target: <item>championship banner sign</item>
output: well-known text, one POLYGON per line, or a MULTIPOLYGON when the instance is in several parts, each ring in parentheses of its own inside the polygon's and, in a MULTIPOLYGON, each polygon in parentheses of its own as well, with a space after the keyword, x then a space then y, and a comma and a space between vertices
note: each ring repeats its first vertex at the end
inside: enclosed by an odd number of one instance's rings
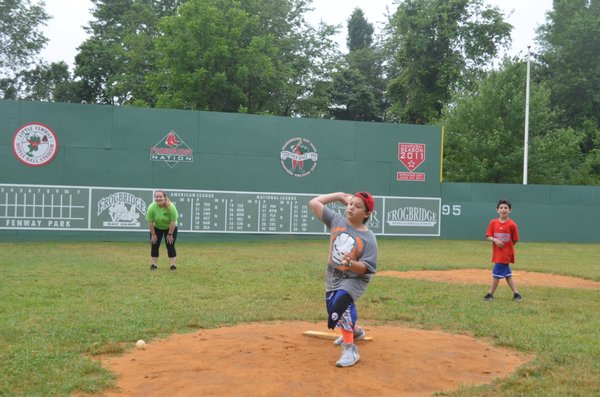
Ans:
POLYGON ((410 171, 408 172, 397 172, 397 181, 425 181, 425 174, 412 172, 417 168, 425 161, 425 153, 426 145, 418 143, 398 143, 398 158, 403 165, 410 171))

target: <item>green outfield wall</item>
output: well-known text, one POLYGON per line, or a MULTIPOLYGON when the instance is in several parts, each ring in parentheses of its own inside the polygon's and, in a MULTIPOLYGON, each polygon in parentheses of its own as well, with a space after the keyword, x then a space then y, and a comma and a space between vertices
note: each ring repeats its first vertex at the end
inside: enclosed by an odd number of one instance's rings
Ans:
MULTIPOLYGON (((461 239, 482 239, 488 222, 495 214, 495 202, 503 196, 514 202, 513 216, 518 223, 524 240, 598 242, 598 188, 440 183, 442 135, 441 127, 277 117, 210 112, 18 101, 0 101, 0 238, 9 239, 139 240, 146 237, 147 227, 143 217, 156 189, 166 190, 181 214, 178 226, 181 240, 278 237, 327 234, 322 224, 313 216, 308 206, 311 197, 325 192, 368 190, 376 197, 376 209, 368 225, 380 236, 461 239)), ((341 206, 332 204, 334 210, 344 212, 341 206)))
POLYGON ((498 199, 509 199, 513 205, 511 217, 518 225, 522 241, 587 242, 600 243, 600 187, 584 186, 519 185, 495 184, 442 183, 442 208, 441 237, 451 239, 484 239, 489 221, 497 216, 496 207, 498 199))
MULTIPOLYGON (((1 150, 0 165, 5 172, 0 182, 7 183, 85 186, 121 186, 125 187, 309 193, 345 190, 367 190, 379 195, 400 196, 439 197, 441 132, 440 127, 393 124, 353 122, 207 112, 90 105, 12 101, 0 101, 1 150), (56 134, 57 148, 54 159, 42 166, 28 166, 14 154, 13 146, 21 146, 24 153, 28 151, 27 132, 18 135, 19 142, 13 143, 16 131, 31 123, 40 123, 56 134), (410 169, 399 159, 399 144, 411 158, 403 159, 410 169)), ((29 135, 47 133, 32 131, 29 135)))
POLYGON ((440 236, 440 170, 442 135, 441 127, 340 121, 193 111, 18 101, 0 101, 0 166, 4 171, 0 180, 0 235, 7 237, 128 239, 141 237, 131 232, 146 232, 147 226, 143 219, 154 189, 165 189, 179 208, 181 238, 200 239, 202 235, 257 234, 324 234, 323 226, 309 212, 308 200, 317 194, 335 191, 353 192, 367 190, 377 197, 379 213, 374 214, 372 226, 378 234, 398 236, 440 236), (387 222, 383 219, 384 207, 389 215, 387 222))

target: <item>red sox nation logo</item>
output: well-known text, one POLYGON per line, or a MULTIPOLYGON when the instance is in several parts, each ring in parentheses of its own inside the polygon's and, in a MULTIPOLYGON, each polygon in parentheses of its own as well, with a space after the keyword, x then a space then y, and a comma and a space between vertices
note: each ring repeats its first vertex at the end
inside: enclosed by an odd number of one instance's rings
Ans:
POLYGON ((173 129, 169 133, 150 149, 150 157, 151 161, 161 161, 167 164, 171 169, 180 162, 193 162, 193 151, 181 138, 173 129))

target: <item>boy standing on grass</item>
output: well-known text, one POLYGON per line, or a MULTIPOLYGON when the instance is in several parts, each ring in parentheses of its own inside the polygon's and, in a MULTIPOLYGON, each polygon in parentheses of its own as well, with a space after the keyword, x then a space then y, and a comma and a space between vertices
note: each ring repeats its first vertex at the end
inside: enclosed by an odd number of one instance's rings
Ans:
POLYGON ((376 269, 378 249, 375 234, 368 228, 367 223, 374 208, 375 202, 373 196, 367 192, 358 192, 353 196, 340 192, 322 195, 314 198, 308 203, 315 214, 330 230, 330 244, 326 274, 326 304, 328 315, 328 329, 340 328, 342 335, 334 344, 343 346, 341 356, 335 365, 339 367, 350 367, 360 360, 360 356, 354 341, 362 339, 366 336, 364 330, 356 325, 357 319, 356 301, 365 291, 376 269), (338 201, 346 207, 345 217, 325 205, 338 201))
POLYGON ((484 300, 489 301, 493 300, 493 295, 499 283, 500 279, 505 278, 514 295, 513 296, 513 301, 521 301, 522 297, 517 290, 512 275, 510 264, 515 262, 515 256, 514 245, 518 242, 519 238, 517 225, 509 216, 512 209, 511 201, 506 200, 499 200, 496 207, 499 217, 490 221, 485 238, 493 243, 493 251, 492 262, 495 263, 492 275, 492 283, 488 293, 484 296, 484 300))

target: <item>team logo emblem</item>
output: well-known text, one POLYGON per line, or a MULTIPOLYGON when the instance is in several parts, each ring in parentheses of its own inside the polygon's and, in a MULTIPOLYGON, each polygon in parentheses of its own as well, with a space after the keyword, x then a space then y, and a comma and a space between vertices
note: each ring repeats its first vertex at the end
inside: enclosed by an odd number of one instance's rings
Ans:
POLYGON ((172 169, 178 162, 193 162, 193 153, 191 148, 172 130, 150 149, 150 159, 153 161, 163 161, 172 169))
POLYGON ((289 140, 284 144, 280 153, 281 164, 284 170, 290 175, 297 177, 304 177, 312 173, 315 169, 317 165, 318 157, 317 151, 313 143, 303 138, 297 137, 289 140))
POLYGON ((425 150, 426 146, 425 144, 409 143, 398 143, 398 158, 403 165, 407 168, 409 172, 397 172, 397 180, 412 181, 425 181, 425 173, 412 172, 424 162, 425 158, 425 150))
POLYGON ((146 204, 144 200, 129 193, 125 192, 117 192, 99 200, 97 206, 97 216, 99 216, 106 211, 112 220, 103 222, 103 226, 108 227, 139 227, 140 225, 139 219, 141 214, 146 214, 146 204))
POLYGON ((22 126, 15 132, 12 143, 14 154, 21 162, 29 166, 43 166, 49 163, 53 160, 57 153, 58 148, 56 134, 47 126, 40 123, 33 122, 22 126))

